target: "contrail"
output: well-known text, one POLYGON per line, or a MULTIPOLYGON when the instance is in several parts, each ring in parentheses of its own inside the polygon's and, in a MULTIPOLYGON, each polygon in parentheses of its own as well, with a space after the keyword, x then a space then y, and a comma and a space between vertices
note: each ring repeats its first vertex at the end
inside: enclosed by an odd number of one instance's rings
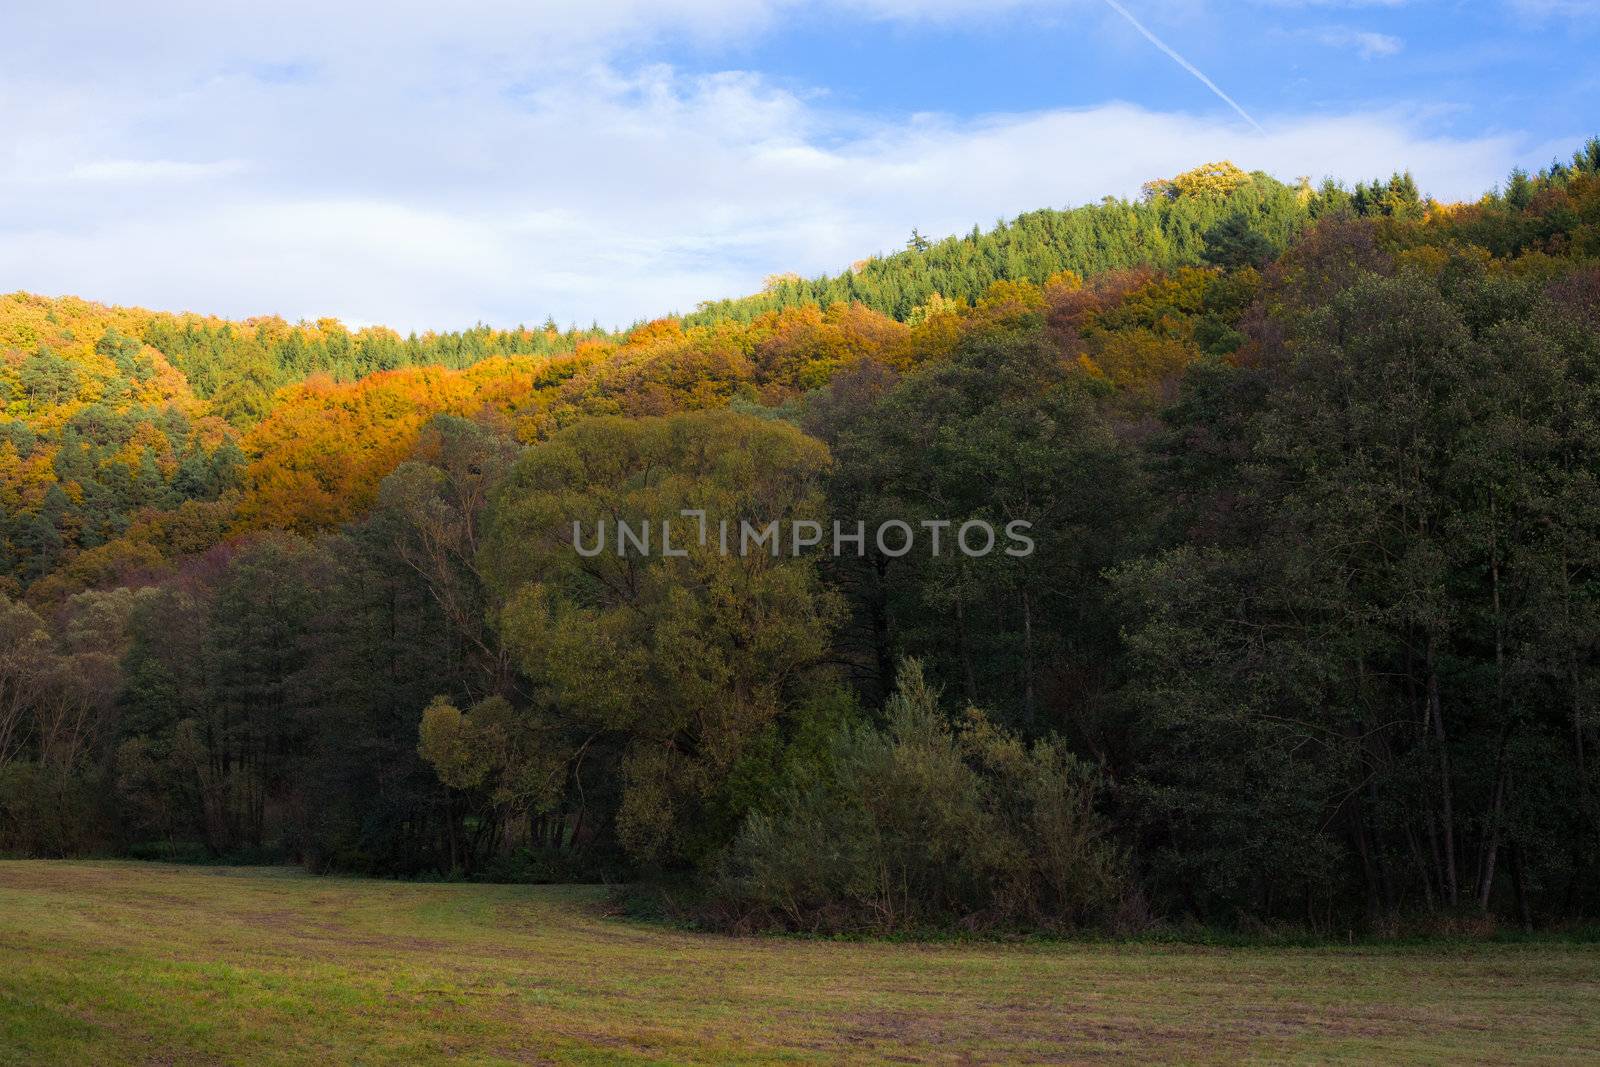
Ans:
POLYGON ((1123 17, 1148 40, 1206 86, 1218 97, 1226 103, 1240 116, 1260 133, 1266 133, 1263 127, 1258 123, 1235 101, 1225 93, 1201 71, 1161 40, 1120 3, 1115 0, 1105 0, 1106 4, 1123 17))

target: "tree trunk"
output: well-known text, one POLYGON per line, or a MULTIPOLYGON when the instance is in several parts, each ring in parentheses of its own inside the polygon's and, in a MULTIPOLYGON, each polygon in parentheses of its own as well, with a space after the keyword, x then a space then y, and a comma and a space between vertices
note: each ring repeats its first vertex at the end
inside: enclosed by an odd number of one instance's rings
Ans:
POLYGON ((1496 781, 1486 835, 1484 853, 1479 876, 1478 907, 1481 912, 1487 912, 1494 878, 1501 833, 1500 827, 1505 798, 1509 788, 1509 772, 1504 768, 1502 747, 1502 765, 1496 781))
POLYGON ((1459 904, 1451 770, 1447 739, 1444 727, 1435 658, 1434 639, 1429 637, 1427 658, 1428 675, 1427 686, 1427 701, 1438 758, 1438 783, 1440 795, 1440 836, 1443 852, 1444 891, 1448 906, 1455 907, 1459 904))
POLYGON ((881 556, 875 556, 872 563, 873 584, 869 599, 869 612, 873 633, 874 653, 878 674, 874 691, 879 700, 886 699, 893 686, 894 668, 889 628, 889 617, 886 591, 886 574, 889 560, 881 556))
MULTIPOLYGON (((1424 894, 1426 908, 1431 914, 1435 909, 1435 900, 1433 888, 1433 878, 1415 834, 1410 824, 1406 823, 1403 827, 1408 850, 1420 876, 1424 894)), ((1431 838, 1431 818, 1429 825, 1431 838)))
POLYGON ((1531 932, 1533 927, 1525 886, 1520 846, 1513 841, 1508 848, 1508 858, 1511 874, 1518 917, 1524 931, 1531 932))
POLYGON ((1035 658, 1032 619, 1031 595, 1025 583, 1021 591, 1023 613, 1024 635, 1024 709, 1026 721, 1031 727, 1036 717, 1035 692, 1035 658))
POLYGON ((970 705, 977 705, 978 699, 971 650, 964 595, 965 582, 957 590, 955 601, 958 632, 959 652, 963 675, 963 682, 966 699, 970 705))
POLYGON ((1491 595, 1495 634, 1494 638, 1496 705, 1496 713, 1502 723, 1500 743, 1497 751, 1495 785, 1482 850, 1478 884, 1478 906, 1481 913, 1488 911, 1499 845, 1501 817, 1508 787, 1509 770, 1506 765, 1506 755, 1511 727, 1506 718, 1505 695, 1504 628, 1500 590, 1500 571, 1497 547, 1497 508, 1491 495, 1490 560, 1491 595))
POLYGON ((447 792, 445 796, 444 809, 450 855, 450 872, 454 873, 460 869, 459 846, 453 800, 447 792))

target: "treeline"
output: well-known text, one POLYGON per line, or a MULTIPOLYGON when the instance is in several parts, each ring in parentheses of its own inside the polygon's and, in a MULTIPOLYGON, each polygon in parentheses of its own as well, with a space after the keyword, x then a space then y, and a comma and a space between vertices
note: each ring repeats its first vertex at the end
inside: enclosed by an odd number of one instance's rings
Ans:
POLYGON ((1262 172, 1247 173, 1224 161, 1146 185, 1141 200, 1130 202, 1107 197, 1103 203, 1064 210, 1044 209, 997 221, 993 229, 933 242, 914 232, 902 251, 861 261, 843 274, 807 279, 788 274, 771 278, 762 294, 702 304, 684 319, 687 326, 724 320, 749 321, 766 312, 811 304, 857 303, 902 321, 914 321, 946 301, 973 303, 996 281, 1025 281, 1041 284, 1064 270, 1088 277, 1131 268, 1170 269, 1204 264, 1209 249, 1215 257, 1223 231, 1250 234, 1252 255, 1265 257, 1283 249, 1294 234, 1311 221, 1333 211, 1420 217, 1424 204, 1409 174, 1348 190, 1330 181, 1314 190, 1306 179, 1291 187, 1262 172))
POLYGON ((34 582, 1 610, 0 692, 0 848, 51 854, 123 849, 140 855, 287 858, 317 869, 406 876, 646 879, 689 914, 729 927, 894 931, 944 925, 1054 929, 1195 920, 1253 928, 1278 922, 1325 933, 1492 921, 1528 926, 1593 918, 1600 907, 1596 697, 1600 681, 1600 145, 1471 206, 1426 205, 1403 180, 1323 193, 1318 215, 1279 235, 1236 219, 1211 167, 1150 196, 1207 199, 1218 212, 1194 263, 989 282, 975 300, 930 301, 906 323, 856 303, 813 304, 695 326, 668 319, 555 357, 491 357, 463 370, 407 369, 290 387, 243 437, 244 464, 223 496, 145 512, 138 528, 34 582), (944 528, 947 550, 735 553, 692 537, 678 554, 579 553, 573 523, 685 521, 686 510, 705 520, 944 528), (949 552, 956 527, 1030 522, 1033 554, 949 552))
MULTIPOLYGON (((103 306, 72 298, 54 300, 18 293, 0 297, 0 590, 15 593, 79 560, 93 582, 104 579, 108 557, 122 568, 155 562, 147 552, 129 551, 123 539, 185 506, 220 538, 232 520, 232 506, 209 507, 240 488, 249 431, 271 413, 280 390, 309 379, 346 384, 384 371, 429 366, 463 368, 497 357, 545 360, 607 335, 597 331, 476 328, 458 333, 401 336, 380 327, 351 332, 332 319, 292 326, 273 317, 242 323, 103 306)), ((193 536, 183 539, 182 551, 195 548, 193 536)))
POLYGON ((610 335, 596 327, 583 331, 572 328, 562 332, 551 320, 539 329, 498 330, 482 325, 460 332, 401 335, 386 328, 366 328, 353 333, 331 318, 293 326, 274 318, 242 323, 217 323, 193 317, 156 316, 146 325, 142 340, 163 353, 185 375, 198 397, 221 400, 221 415, 248 422, 264 414, 275 388, 319 374, 337 381, 352 381, 373 373, 409 367, 438 366, 460 370, 493 356, 544 356, 571 352, 584 340, 606 338, 610 335))

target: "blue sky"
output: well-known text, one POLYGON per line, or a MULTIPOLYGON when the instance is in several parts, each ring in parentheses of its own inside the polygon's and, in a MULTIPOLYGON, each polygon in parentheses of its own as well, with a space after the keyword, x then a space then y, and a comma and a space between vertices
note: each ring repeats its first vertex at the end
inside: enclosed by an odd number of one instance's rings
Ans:
MULTIPOLYGON (((1430 111, 1429 131, 1466 137, 1510 129, 1537 139, 1570 137, 1574 120, 1596 117, 1600 78, 1600 34, 1586 27, 1600 22, 1600 4, 1461 2, 1267 2, 1259 0, 1213 3, 1126 0, 1125 7, 1253 113, 1267 116, 1347 113, 1396 105, 1430 111)), ((822 9, 793 17, 782 34, 763 36, 695 58, 684 66, 705 71, 733 62, 798 88, 820 87, 834 104, 891 118, 928 109, 964 117, 1126 100, 1157 110, 1217 110, 1219 101, 1104 4, 1077 4, 1056 9, 1017 7, 980 20, 862 21, 843 33, 834 14, 822 9)))
POLYGON ((1600 129, 1600 0, 1120 0, 1120 6, 1248 112, 1259 131, 1104 0, 653 0, 464 3, 243 4, 186 2, 13 4, 0 17, 0 111, 9 135, 0 154, 0 287, 238 316, 271 313, 420 329, 543 321, 619 324, 758 288, 767 273, 834 271, 865 254, 897 248, 912 228, 943 235, 1026 210, 1134 194, 1142 181, 1223 157, 1282 176, 1365 178, 1405 166, 1441 198, 1476 196, 1517 164, 1538 166, 1600 129))

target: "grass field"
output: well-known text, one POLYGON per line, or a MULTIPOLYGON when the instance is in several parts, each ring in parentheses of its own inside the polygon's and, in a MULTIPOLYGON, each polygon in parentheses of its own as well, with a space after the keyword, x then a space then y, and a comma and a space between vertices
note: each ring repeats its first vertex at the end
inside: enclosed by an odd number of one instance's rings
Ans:
POLYGON ((1129 945, 920 945, 722 938, 623 922, 600 914, 596 889, 395 883, 315 878, 282 869, 186 868, 138 863, 0 862, 0 1063, 415 1062, 454 1056, 469 1062, 897 1061, 1306 1060, 1457 1062, 1600 1061, 1600 948, 1558 944, 1303 949, 1223 949, 1129 945))

